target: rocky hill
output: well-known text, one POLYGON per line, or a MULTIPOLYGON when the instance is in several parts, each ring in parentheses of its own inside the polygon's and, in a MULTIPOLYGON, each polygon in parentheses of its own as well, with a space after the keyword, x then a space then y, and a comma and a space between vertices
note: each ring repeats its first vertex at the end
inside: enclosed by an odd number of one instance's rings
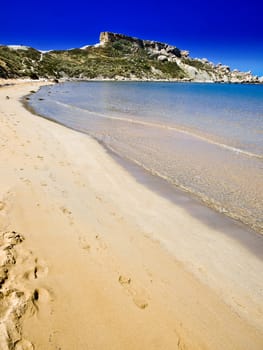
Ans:
POLYGON ((144 40, 108 32, 102 32, 100 35, 100 43, 93 46, 92 45, 70 50, 55 50, 46 52, 42 52, 26 46, 0 46, 0 78, 6 78, 29 77, 33 79, 44 78, 84 79, 153 80, 168 80, 201 81, 256 83, 260 82, 260 79, 249 72, 241 72, 237 70, 232 70, 227 66, 220 64, 214 64, 205 59, 194 59, 190 57, 188 51, 181 50, 174 46, 154 41, 144 40))

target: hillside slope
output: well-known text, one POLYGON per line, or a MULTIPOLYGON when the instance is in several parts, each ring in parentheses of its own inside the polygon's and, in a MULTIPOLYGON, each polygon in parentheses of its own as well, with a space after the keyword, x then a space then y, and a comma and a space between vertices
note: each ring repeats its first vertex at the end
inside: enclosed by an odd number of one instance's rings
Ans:
POLYGON ((42 52, 30 47, 22 46, 0 46, 0 78, 8 78, 29 77, 33 79, 44 78, 106 79, 161 80, 206 81, 225 82, 230 82, 257 83, 261 81, 249 72, 241 72, 237 70, 230 71, 230 68, 221 64, 214 64, 205 59, 194 59, 189 56, 189 52, 181 50, 174 46, 154 41, 143 40, 109 32, 102 32, 100 35, 100 43, 96 45, 68 50, 55 50, 46 52, 42 52))

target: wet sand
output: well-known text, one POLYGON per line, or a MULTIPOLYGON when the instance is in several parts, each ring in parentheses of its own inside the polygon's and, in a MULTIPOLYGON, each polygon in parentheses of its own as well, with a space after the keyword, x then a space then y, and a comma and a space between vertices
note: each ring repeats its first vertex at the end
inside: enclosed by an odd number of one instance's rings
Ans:
POLYGON ((42 84, 29 82, 24 84, 2 87, 0 91, 0 147, 1 185, 0 189, 1 277, 1 316, 0 339, 1 349, 82 349, 262 349, 263 343, 263 264, 260 250, 254 251, 245 241, 256 246, 262 245, 262 238, 249 232, 244 233, 246 238, 243 242, 238 239, 238 233, 245 229, 232 221, 224 224, 206 212, 197 204, 180 205, 179 201, 188 202, 187 197, 183 197, 177 202, 161 195, 134 177, 111 157, 102 146, 87 136, 33 115, 23 107, 19 99, 42 84))

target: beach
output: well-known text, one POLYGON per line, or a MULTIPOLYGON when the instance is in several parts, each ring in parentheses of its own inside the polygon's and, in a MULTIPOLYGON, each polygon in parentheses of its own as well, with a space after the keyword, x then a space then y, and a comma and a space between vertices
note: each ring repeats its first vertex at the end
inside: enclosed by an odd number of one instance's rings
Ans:
POLYGON ((229 219, 214 221, 212 211, 197 204, 189 209, 172 201, 136 180, 132 174, 113 159, 104 148, 92 138, 32 114, 21 103, 21 98, 47 82, 26 82, 0 88, 0 166, 1 308, 0 341, 1 349, 166 349, 263 349, 263 249, 262 236, 229 219), (203 215, 197 215, 200 209, 203 215))

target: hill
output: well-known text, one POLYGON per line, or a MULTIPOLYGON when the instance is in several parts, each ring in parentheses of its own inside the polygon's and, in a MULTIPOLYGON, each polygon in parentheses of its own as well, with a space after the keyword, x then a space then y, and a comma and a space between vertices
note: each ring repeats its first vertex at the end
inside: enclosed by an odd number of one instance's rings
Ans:
POLYGON ((46 52, 42 52, 26 46, 0 46, 0 78, 13 78, 28 77, 34 79, 42 78, 55 79, 92 79, 145 80, 170 80, 226 82, 258 83, 260 79, 249 72, 241 72, 237 70, 232 70, 227 66, 220 64, 216 65, 205 59, 194 59, 189 56, 189 52, 168 44, 135 38, 119 34, 107 32, 100 33, 100 43, 96 45, 89 45, 79 48, 68 50, 55 50, 46 52))

